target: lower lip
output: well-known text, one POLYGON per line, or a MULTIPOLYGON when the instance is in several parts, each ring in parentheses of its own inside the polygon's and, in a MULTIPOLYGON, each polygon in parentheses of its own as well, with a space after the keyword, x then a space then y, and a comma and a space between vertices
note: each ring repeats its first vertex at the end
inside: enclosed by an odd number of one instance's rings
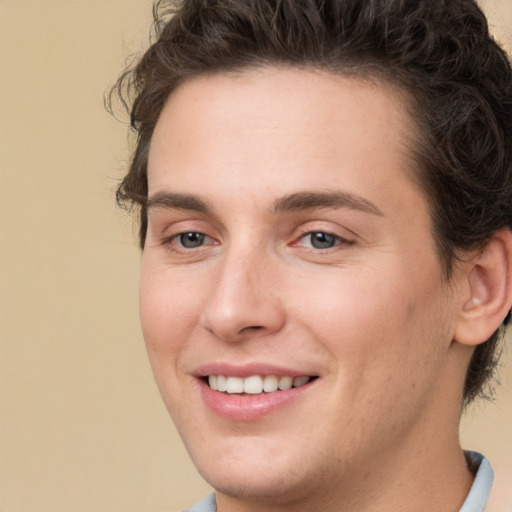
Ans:
POLYGON ((202 382, 200 386, 202 397, 207 407, 217 415, 230 420, 237 421, 252 421, 267 416, 280 409, 290 405, 298 399, 311 388, 318 379, 297 388, 293 388, 289 390, 266 393, 255 395, 245 394, 241 395, 237 394, 229 394, 212 390, 206 383, 202 382))

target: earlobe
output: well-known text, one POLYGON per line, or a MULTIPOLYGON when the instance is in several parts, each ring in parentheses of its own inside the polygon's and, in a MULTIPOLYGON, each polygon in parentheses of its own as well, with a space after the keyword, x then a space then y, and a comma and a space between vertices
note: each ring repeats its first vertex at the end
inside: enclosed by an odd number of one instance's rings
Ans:
POLYGON ((468 286, 465 287, 466 295, 463 299, 455 328, 454 340, 461 344, 474 346, 484 342, 498 329, 512 307, 512 232, 507 228, 503 228, 494 234, 487 244, 470 262, 466 276, 468 286))

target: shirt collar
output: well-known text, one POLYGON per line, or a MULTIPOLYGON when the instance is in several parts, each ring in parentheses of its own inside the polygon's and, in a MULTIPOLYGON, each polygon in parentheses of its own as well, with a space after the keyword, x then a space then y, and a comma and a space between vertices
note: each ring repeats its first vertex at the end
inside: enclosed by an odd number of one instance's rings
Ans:
POLYGON ((475 474, 475 478, 473 484, 460 512, 484 512, 492 487, 494 479, 494 473, 489 461, 480 453, 468 451, 465 455, 468 466, 475 474))

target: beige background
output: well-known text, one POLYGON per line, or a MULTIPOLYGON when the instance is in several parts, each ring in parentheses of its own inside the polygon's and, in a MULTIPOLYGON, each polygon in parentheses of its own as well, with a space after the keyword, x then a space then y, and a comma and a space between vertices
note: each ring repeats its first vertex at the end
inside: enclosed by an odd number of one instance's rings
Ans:
MULTIPOLYGON (((0 510, 12 512, 149 511, 179 510, 209 492, 191 465, 160 400, 147 363, 138 323, 137 302, 137 279, 139 254, 130 221, 114 207, 113 191, 126 166, 126 129, 105 113, 102 103, 103 91, 112 83, 128 55, 145 47, 150 18, 151 0, 0 0, 0 267, 1 345, 0 378, 1 419, 0 442, 0 510)), ((503 384, 494 405, 479 404, 463 424, 464 445, 485 452, 493 461, 497 475, 497 492, 512 494, 512 395, 511 368, 508 355, 501 376, 503 384)), ((502 40, 511 44, 512 0, 490 0, 485 5, 502 40)))

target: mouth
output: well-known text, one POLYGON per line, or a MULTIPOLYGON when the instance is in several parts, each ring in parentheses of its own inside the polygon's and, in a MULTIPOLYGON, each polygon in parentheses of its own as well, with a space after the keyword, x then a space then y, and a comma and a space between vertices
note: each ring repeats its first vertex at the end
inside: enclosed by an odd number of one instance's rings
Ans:
POLYGON ((321 379, 319 375, 302 373, 295 370, 265 364, 233 365, 214 363, 198 368, 196 375, 201 383, 200 392, 203 400, 208 409, 223 419, 237 422, 258 421, 285 408, 292 407, 294 403, 303 403, 304 397, 311 396, 321 379))
POLYGON ((288 376, 266 375, 252 375, 244 378, 236 376, 216 375, 209 375, 204 377, 204 381, 212 390, 227 394, 248 395, 259 395, 263 394, 276 393, 302 387, 319 377, 315 376, 288 376))

